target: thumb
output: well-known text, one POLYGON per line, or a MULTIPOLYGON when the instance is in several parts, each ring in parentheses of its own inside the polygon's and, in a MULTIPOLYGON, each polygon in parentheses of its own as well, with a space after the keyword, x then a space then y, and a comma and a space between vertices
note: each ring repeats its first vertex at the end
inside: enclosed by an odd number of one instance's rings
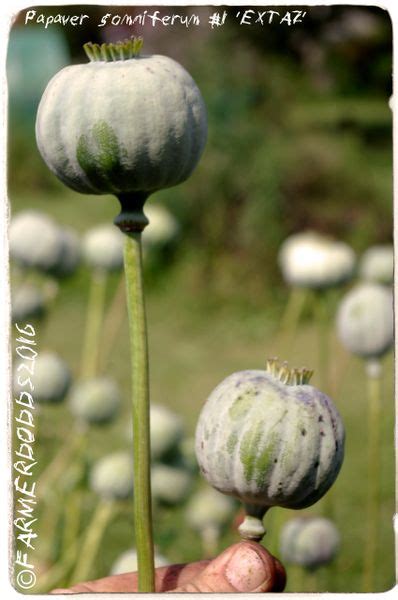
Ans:
POLYGON ((230 547, 215 559, 198 575, 187 584, 172 590, 172 593, 196 593, 256 592, 279 591, 284 588, 285 576, 283 568, 266 549, 257 543, 249 541, 242 541, 230 547))

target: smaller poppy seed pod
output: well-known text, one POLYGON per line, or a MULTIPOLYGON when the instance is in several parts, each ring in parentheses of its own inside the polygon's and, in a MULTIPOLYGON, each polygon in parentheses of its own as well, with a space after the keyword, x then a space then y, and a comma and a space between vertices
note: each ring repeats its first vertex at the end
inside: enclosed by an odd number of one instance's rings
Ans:
POLYGON ((281 532, 280 541, 280 548, 281 556, 284 562, 299 565, 309 570, 313 570, 332 561, 339 549, 340 545, 340 535, 334 523, 328 519, 321 517, 300 517, 289 520, 284 526, 281 532))
MULTIPOLYGON (((129 572, 135 572, 138 570, 137 553, 134 547, 122 553, 116 560, 112 566, 110 574, 112 575, 116 575, 129 572)), ((154 555, 154 564, 155 568, 169 565, 171 562, 155 550, 154 555)))
POLYGON ((45 296, 39 288, 31 284, 24 284, 12 290, 11 299, 11 317, 13 322, 21 321, 28 319, 41 318, 45 312, 46 306, 45 296))
POLYGON ((200 532, 208 527, 220 529, 232 519, 236 509, 236 504, 232 498, 224 495, 212 488, 208 487, 197 492, 193 495, 188 504, 185 515, 187 521, 191 527, 200 532))
POLYGON ((122 500, 133 496, 133 463, 132 458, 129 453, 121 451, 107 455, 97 461, 94 465, 90 474, 90 488, 105 500, 122 500))
POLYGON ((323 289, 343 283, 352 277, 355 265, 355 255, 353 251, 347 244, 333 240, 314 232, 309 231, 295 234, 286 239, 279 251, 278 260, 284 279, 289 285, 313 289, 323 289))
POLYGON ((93 269, 107 272, 120 270, 123 266, 123 258, 124 236, 118 228, 111 224, 107 224, 94 227, 85 233, 82 240, 82 252, 83 258, 87 265, 93 269))
POLYGON ((167 244, 177 235, 179 227, 175 218, 164 206, 148 204, 145 208, 145 213, 149 221, 149 225, 144 229, 142 238, 143 240, 144 247, 148 248, 167 244))
POLYGON ((344 427, 340 416, 331 399, 308 383, 312 372, 305 369, 289 369, 286 364, 280 365, 275 359, 267 360, 266 370, 249 370, 234 373, 221 382, 210 395, 201 412, 196 429, 196 453, 201 472, 212 486, 223 493, 237 497, 244 505, 246 517, 239 529, 242 538, 260 540, 265 532, 261 519, 271 506, 299 509, 312 505, 322 497, 334 482, 342 464, 344 452, 344 427))
POLYGON ((388 285, 390 285, 393 281, 394 255, 393 244, 386 244, 384 245, 376 245, 368 248, 362 255, 359 265, 359 273, 361 278, 367 281, 388 285))
POLYGON ((157 463, 151 469, 151 481, 152 495, 155 501, 166 504, 172 505, 176 505, 184 502, 188 495, 192 486, 192 477, 190 473, 183 469, 163 464, 157 463))
POLYGON ((73 229, 62 227, 59 232, 61 244, 61 251, 59 259, 55 265, 49 272, 55 277, 60 278, 66 277, 74 273, 80 262, 81 258, 80 242, 77 234, 73 229))
POLYGON ((71 373, 65 361, 55 353, 47 352, 42 352, 36 358, 29 368, 33 370, 32 374, 22 366, 26 363, 23 361, 16 365, 14 371, 14 390, 27 389, 26 387, 20 387, 23 380, 29 376, 34 387, 31 393, 35 401, 48 404, 59 403, 64 399, 71 384, 71 373))
POLYGON ((102 424, 110 422, 116 416, 121 404, 121 398, 119 390, 116 384, 112 379, 105 377, 98 377, 96 378, 86 379, 76 383, 71 390, 69 397, 69 406, 72 413, 76 418, 85 423, 90 424, 102 424))
POLYGON ((338 337, 345 348, 354 354, 366 359, 380 358, 392 347, 394 330, 393 313, 393 300, 391 291, 380 284, 372 283, 364 283, 356 286, 345 295, 339 306, 336 320, 338 337))
MULTIPOLYGON (((182 419, 179 415, 163 405, 153 403, 150 407, 150 426, 151 448, 151 458, 155 461, 166 461, 178 449, 180 441, 182 440, 184 431, 182 419)), ((131 441, 133 433, 130 425, 126 431, 127 438, 131 441)))
POLYGON ((184 431, 181 417, 166 407, 158 404, 152 404, 150 408, 150 418, 151 452, 151 456, 153 460, 159 460, 171 451, 176 448, 183 436, 184 431))
POLYGON ((9 231, 9 241, 10 255, 11 259, 24 268, 33 268, 47 272, 54 268, 59 260, 62 250, 62 246, 60 234, 60 229, 50 217, 43 213, 34 210, 20 212, 12 218, 9 231))

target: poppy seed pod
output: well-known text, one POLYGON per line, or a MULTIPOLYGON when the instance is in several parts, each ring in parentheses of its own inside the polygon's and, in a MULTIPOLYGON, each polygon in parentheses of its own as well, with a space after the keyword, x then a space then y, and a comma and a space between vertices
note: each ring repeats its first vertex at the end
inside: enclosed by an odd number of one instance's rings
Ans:
POLYGON ((232 498, 224 495, 212 488, 208 488, 200 490, 194 494, 190 500, 185 513, 187 521, 191 527, 199 531, 209 527, 220 528, 227 524, 232 518, 236 509, 236 504, 232 498))
POLYGON ((21 362, 16 365, 14 371, 14 390, 18 391, 24 379, 29 375, 33 385, 32 394, 36 402, 43 403, 57 403, 62 401, 65 397, 71 383, 71 373, 65 361, 55 353, 47 352, 42 352, 36 358, 30 367, 34 371, 30 374, 23 366, 25 363, 21 362))
POLYGON ((278 260, 284 279, 289 285, 314 289, 323 289, 343 283, 352 277, 355 264, 355 255, 352 249, 345 243, 332 240, 314 232, 303 232, 291 236, 285 240, 279 251, 278 260))
POLYGON ((129 498, 133 495, 133 463, 132 458, 129 453, 123 452, 116 452, 103 457, 96 462, 93 467, 90 474, 90 486, 99 496, 105 500, 121 500, 129 498))
POLYGON ((12 291, 11 300, 11 317, 13 322, 29 319, 42 317, 45 311, 45 298, 43 292, 37 287, 31 284, 24 284, 12 291))
POLYGON ((206 401, 199 418, 196 433, 196 453, 201 472, 210 484, 221 492, 237 497, 243 502, 247 516, 239 530, 243 537, 251 539, 261 539, 265 532, 262 523, 263 516, 270 507, 275 506, 297 509, 312 505, 324 495, 336 478, 342 464, 344 452, 344 427, 340 416, 331 399, 307 383, 312 373, 305 369, 290 369, 274 360, 268 360, 266 370, 250 370, 233 373, 217 386, 206 401))
POLYGON ((56 267, 62 251, 62 245, 59 228, 51 218, 43 213, 31 210, 20 212, 12 218, 9 231, 9 241, 10 255, 11 259, 24 268, 33 268, 47 272, 56 267))
POLYGON ((151 479, 152 495, 155 500, 161 503, 173 505, 182 503, 188 495, 192 485, 192 477, 190 473, 183 469, 158 463, 153 465, 151 472, 151 479))
POLYGON ((60 228, 61 252, 57 264, 49 272, 56 277, 66 277, 72 274, 78 266, 81 258, 80 243, 77 233, 72 228, 60 228))
POLYGON ((106 224, 97 226, 87 231, 82 240, 82 255, 86 263, 90 268, 106 272, 120 270, 123 266, 123 258, 124 236, 118 228, 110 224, 106 224))
POLYGON ((77 419, 89 424, 102 424, 107 423, 115 417, 119 409, 121 402, 121 397, 117 385, 112 379, 105 377, 98 377, 96 378, 82 380, 74 385, 69 396, 69 406, 72 413, 77 419))
POLYGON ((391 291, 380 284, 372 283, 364 283, 358 285, 347 293, 342 300, 339 306, 336 320, 338 337, 345 348, 354 354, 366 359, 378 358, 383 355, 392 347, 394 330, 393 315, 393 300, 391 291))
POLYGON ((169 242, 178 234, 178 224, 174 216, 163 206, 149 204, 145 209, 145 213, 149 221, 149 224, 143 232, 143 243, 146 248, 167 244, 169 242))
POLYGON ((192 78, 183 67, 169 57, 157 55, 139 55, 143 39, 136 38, 113 44, 85 44, 84 48, 89 58, 89 63, 69 66, 63 69, 50 80, 40 102, 36 124, 36 137, 39 150, 48 167, 68 186, 81 193, 147 195, 157 190, 173 186, 187 179, 194 169, 203 151, 207 134, 207 122, 205 106, 199 90, 192 78))
POLYGON ((328 519, 321 517, 299 517, 290 520, 285 524, 282 530, 280 540, 280 548, 281 556, 284 562, 298 565, 310 570, 315 569, 332 561, 338 551, 340 544, 340 535, 335 525, 328 519))
POLYGON ((155 460, 159 460, 176 447, 183 436, 183 424, 180 416, 164 406, 156 404, 152 404, 150 408, 151 448, 151 457, 155 460))
MULTIPOLYGON (((154 403, 150 405, 150 427, 151 449, 151 458, 155 461, 163 461, 167 459, 169 455, 173 455, 183 437, 184 430, 182 420, 180 416, 165 406, 154 403)), ((130 425, 126 431, 128 440, 131 441, 133 433, 130 425)))
POLYGON ((393 245, 389 244, 373 246, 367 249, 362 256, 359 265, 359 273, 361 278, 367 281, 388 285, 392 283, 393 279, 394 255, 393 245))

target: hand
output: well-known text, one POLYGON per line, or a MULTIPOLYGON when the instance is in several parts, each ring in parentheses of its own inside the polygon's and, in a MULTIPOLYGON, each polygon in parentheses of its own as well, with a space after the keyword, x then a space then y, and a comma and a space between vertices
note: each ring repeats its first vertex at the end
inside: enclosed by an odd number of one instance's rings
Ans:
MULTIPOLYGON (((167 566, 156 569, 156 592, 195 593, 255 592, 276 592, 283 591, 286 581, 285 571, 281 563, 268 552, 263 546, 251 541, 242 541, 228 548, 220 555, 212 560, 204 560, 192 563, 167 566)), ((117 592, 137 592, 137 573, 126 573, 75 585, 68 589, 56 589, 51 593, 75 593, 90 592, 94 593, 117 592)))

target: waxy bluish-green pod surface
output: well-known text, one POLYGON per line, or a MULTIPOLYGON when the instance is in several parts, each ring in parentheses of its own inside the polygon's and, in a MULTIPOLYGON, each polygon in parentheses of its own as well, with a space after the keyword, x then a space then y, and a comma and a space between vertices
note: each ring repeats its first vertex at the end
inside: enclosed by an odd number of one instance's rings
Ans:
POLYGON ((165 56, 125 56, 115 50, 116 45, 108 44, 102 56, 95 55, 96 48, 91 44, 90 63, 66 67, 51 79, 40 102, 36 124, 37 143, 42 156, 50 169, 69 187, 79 192, 93 194, 148 194, 160 189, 176 185, 188 178, 201 156, 207 136, 207 120, 205 106, 199 90, 191 76, 180 64, 165 56))
POLYGON ((344 452, 344 428, 341 418, 331 399, 312 386, 305 383, 308 372, 294 370, 290 372, 273 361, 268 361, 268 370, 250 370, 237 372, 228 377, 211 393, 200 414, 196 432, 196 453, 202 474, 212 486, 222 492, 239 498, 245 506, 247 517, 240 529, 242 536, 259 540, 264 534, 261 519, 269 507, 276 506, 298 509, 312 505, 324 495, 336 478, 342 464, 344 452))

